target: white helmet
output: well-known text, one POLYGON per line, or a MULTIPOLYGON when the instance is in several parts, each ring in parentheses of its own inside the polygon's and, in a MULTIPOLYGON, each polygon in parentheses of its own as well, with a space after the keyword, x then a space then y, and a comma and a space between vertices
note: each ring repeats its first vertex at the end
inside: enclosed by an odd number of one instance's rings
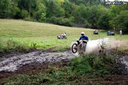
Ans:
POLYGON ((85 33, 83 32, 81 32, 81 35, 85 35, 85 33))

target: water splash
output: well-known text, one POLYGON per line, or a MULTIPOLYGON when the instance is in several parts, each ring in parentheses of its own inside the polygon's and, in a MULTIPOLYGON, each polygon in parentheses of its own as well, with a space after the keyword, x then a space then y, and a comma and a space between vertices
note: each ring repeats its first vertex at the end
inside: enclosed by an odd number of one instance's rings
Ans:
POLYGON ((102 52, 106 52, 112 50, 110 49, 114 49, 120 47, 121 43, 119 40, 112 39, 108 38, 102 38, 104 39, 90 40, 87 44, 86 50, 85 54, 98 54, 102 52))

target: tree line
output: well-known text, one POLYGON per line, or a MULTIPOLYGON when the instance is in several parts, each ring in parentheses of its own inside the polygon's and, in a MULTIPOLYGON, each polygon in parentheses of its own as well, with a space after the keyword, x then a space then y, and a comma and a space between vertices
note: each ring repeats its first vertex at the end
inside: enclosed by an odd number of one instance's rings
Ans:
POLYGON ((35 21, 52 23, 60 25, 69 26, 76 26, 94 28, 98 28, 108 30, 113 30, 117 31, 122 30, 126 33, 128 33, 128 4, 126 5, 107 5, 105 4, 105 0, 0 0, 0 18, 8 18, 19 19, 30 20, 35 21))

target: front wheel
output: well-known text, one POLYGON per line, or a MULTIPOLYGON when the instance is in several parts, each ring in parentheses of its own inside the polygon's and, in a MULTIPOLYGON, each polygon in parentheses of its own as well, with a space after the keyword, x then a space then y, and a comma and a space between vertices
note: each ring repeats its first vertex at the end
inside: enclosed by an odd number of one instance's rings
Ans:
POLYGON ((77 46, 77 44, 75 42, 72 46, 72 52, 75 53, 78 51, 77 46))

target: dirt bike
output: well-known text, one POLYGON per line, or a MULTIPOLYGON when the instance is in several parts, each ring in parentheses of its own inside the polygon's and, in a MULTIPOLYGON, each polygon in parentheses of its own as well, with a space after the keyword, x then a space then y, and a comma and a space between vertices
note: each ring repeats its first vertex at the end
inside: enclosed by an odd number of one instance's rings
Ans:
POLYGON ((80 40, 82 41, 77 40, 72 46, 72 48, 71 48, 73 53, 77 53, 79 51, 80 54, 83 54, 84 53, 86 49, 87 41, 85 40, 80 40))
POLYGON ((59 35, 58 34, 57 39, 67 39, 67 37, 65 36, 59 35))

